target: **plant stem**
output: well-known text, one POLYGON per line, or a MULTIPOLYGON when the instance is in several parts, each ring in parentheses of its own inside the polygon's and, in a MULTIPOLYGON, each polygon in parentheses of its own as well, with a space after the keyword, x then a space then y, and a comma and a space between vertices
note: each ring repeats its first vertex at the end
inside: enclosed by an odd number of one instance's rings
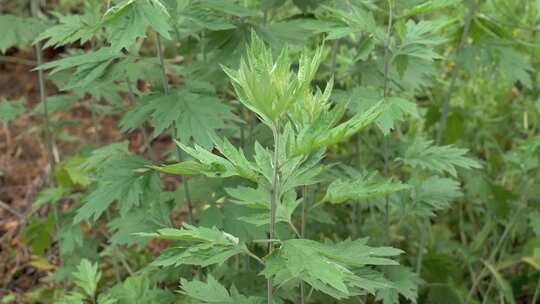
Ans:
POLYGON ((99 122, 99 118, 98 120, 97 114, 94 108, 90 107, 91 115, 92 122, 95 133, 94 139, 95 141, 96 146, 99 146, 101 141, 100 138, 98 130, 99 122))
POLYGON ((254 259, 262 265, 264 266, 265 264, 263 260, 261 259, 256 255, 251 252, 252 251, 247 250, 246 253, 249 256, 247 257, 252 257, 254 259))
MULTIPOLYGON (((383 96, 385 100, 388 96, 389 88, 389 76, 390 56, 390 52, 389 48, 391 40, 391 34, 393 23, 393 11, 392 0, 388 0, 389 8, 389 13, 387 29, 387 38, 384 47, 383 89, 383 96)), ((387 177, 389 172, 388 163, 388 140, 387 136, 384 136, 383 141, 384 174, 387 177)), ((389 241, 390 239, 389 207, 389 197, 385 195, 385 217, 386 235, 389 241)))
POLYGON ((308 194, 309 190, 308 186, 304 186, 302 189, 302 194, 301 213, 301 221, 300 234, 302 238, 304 238, 306 233, 306 216, 305 211, 306 213, 306 207, 308 200, 308 194))
POLYGON ((483 298, 482 304, 487 304, 488 302, 489 297, 489 293, 490 293, 494 285, 494 283, 493 279, 490 283, 486 292, 484 295, 484 300, 483 298))
POLYGON ((4 62, 11 63, 27 65, 32 66, 36 66, 37 62, 30 60, 25 59, 12 56, 8 56, 0 55, 0 62, 4 62))
MULTIPOLYGON (((492 263, 505 241, 510 232, 511 228, 519 216, 523 207, 516 212, 516 213, 511 221, 507 225, 495 247, 493 249, 486 263, 492 263)), ((478 286, 486 271, 486 264, 485 262, 482 269, 473 282, 473 284, 470 290, 464 303, 467 304, 469 303, 478 286)))
POLYGON ((7 122, 3 122, 4 129, 5 133, 6 142, 7 146, 6 145, 6 150, 7 152, 12 143, 12 139, 11 134, 9 127, 9 123, 7 122))
POLYGON ((339 50, 339 39, 335 39, 337 40, 334 40, 332 45, 331 62, 331 73, 329 73, 333 76, 335 73, 337 65, 337 54, 339 50))
MULTIPOLYGON (((156 159, 156 155, 153 149, 151 142, 151 140, 147 132, 144 124, 141 128, 141 132, 143 136, 143 140, 148 150, 151 159, 154 160, 156 159)), ((128 94, 130 99, 132 103, 136 103, 136 99, 137 99, 133 89, 133 85, 129 77, 126 77, 126 83, 128 90, 128 94)))
MULTIPOLYGON (((279 153, 280 135, 279 124, 277 121, 272 128, 274 143, 273 167, 272 178, 272 188, 270 220, 270 224, 268 236, 269 240, 274 239, 276 227, 276 217, 277 207, 279 203, 280 195, 279 191, 280 191, 278 183, 279 183, 279 153)), ((271 276, 267 280, 267 304, 273 304, 273 280, 271 276)), ((269 242, 268 247, 268 254, 272 254, 274 247, 273 242, 269 242)))
MULTIPOLYGON (((47 148, 47 157, 50 168, 49 184, 54 187, 55 183, 54 174, 55 174, 56 162, 53 153, 53 144, 50 127, 50 119, 48 111, 48 104, 46 98, 44 74, 42 69, 38 69, 38 79, 40 96, 40 100, 43 105, 44 131, 47 148)), ((55 227, 58 234, 61 227, 61 218, 60 209, 57 203, 52 205, 55 218, 55 227)), ((43 62, 41 46, 41 42, 36 42, 35 47, 37 65, 41 66, 43 62)), ((37 18, 39 6, 39 2, 36 1, 32 3, 31 7, 33 16, 37 18)), ((59 249, 58 257, 60 266, 62 266, 62 260, 60 251, 59 249)), ((60 248, 60 239, 57 239, 58 243, 60 248)))
POLYGON ((450 101, 452 97, 456 83, 458 74, 461 67, 462 61, 458 58, 467 41, 471 22, 475 14, 476 8, 476 0, 469 0, 469 11, 466 17, 463 31, 460 42, 456 51, 456 56, 457 60, 452 72, 450 84, 446 98, 443 102, 439 124, 436 136, 436 143, 437 145, 441 144, 446 126, 448 116, 449 108, 450 101))
MULTIPOLYGON (((164 93, 167 95, 170 93, 168 79, 166 72, 164 61, 162 48, 161 37, 157 32, 156 34, 156 48, 158 55, 159 60, 161 69, 164 93)), ((186 201, 188 209, 188 223, 192 224, 194 223, 193 212, 193 206, 191 198, 189 186, 188 179, 184 174, 182 177, 182 182, 185 194, 186 201)), ((176 122, 174 122, 172 131, 174 139, 178 138, 177 133, 176 122)), ((182 161, 182 154, 179 148, 176 148, 178 161, 182 161)))
POLYGON ((422 223, 422 227, 420 233, 420 241, 418 249, 416 264, 416 272, 419 276, 421 274, 423 258, 423 253, 424 247, 426 246, 427 232, 428 228, 429 230, 429 220, 425 219, 424 223, 422 223))
POLYGON ((531 304, 537 303, 538 298, 540 294, 540 279, 539 277, 537 284, 533 298, 531 303, 533 303, 531 304))

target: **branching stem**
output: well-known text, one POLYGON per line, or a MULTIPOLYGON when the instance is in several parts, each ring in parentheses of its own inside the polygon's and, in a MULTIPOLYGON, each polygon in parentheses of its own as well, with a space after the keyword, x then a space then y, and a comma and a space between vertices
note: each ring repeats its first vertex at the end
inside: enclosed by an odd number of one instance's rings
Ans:
POLYGON ((452 71, 451 79, 446 98, 443 102, 439 124, 436 136, 436 143, 437 145, 441 144, 446 126, 448 116, 450 100, 451 100, 454 90, 459 72, 461 69, 462 60, 459 60, 459 56, 467 41, 471 22, 475 14, 476 10, 476 0, 469 0, 469 12, 465 18, 465 22, 464 26, 463 31, 459 45, 456 51, 456 56, 457 60, 455 65, 452 71))
MULTIPOLYGON (((47 157, 50 168, 49 184, 54 187, 55 183, 54 173, 55 175, 56 161, 53 152, 53 142, 50 127, 51 124, 48 109, 48 103, 46 98, 45 85, 45 80, 42 69, 38 69, 38 77, 40 100, 43 105, 44 131, 47 148, 47 157)), ((61 227, 61 218, 60 209, 57 203, 52 205, 55 218, 55 227, 58 234, 61 227)), ((37 42, 35 46, 37 65, 41 66, 43 62, 41 43, 37 42)), ((39 6, 39 2, 36 1, 31 4, 32 16, 37 17, 39 6)), ((59 249, 59 263, 62 267, 62 259, 59 249)), ((60 243, 60 239, 58 239, 59 245, 60 243)))
MULTIPOLYGON (((277 122, 273 125, 272 129, 274 144, 273 166, 272 177, 272 189, 270 217, 270 226, 269 230, 268 237, 271 240, 275 238, 276 224, 276 216, 277 208, 280 199, 279 178, 280 169, 279 158, 280 134, 279 123, 277 122)), ((273 280, 270 276, 267 280, 267 298, 268 304, 273 304, 273 280)), ((273 252, 274 246, 273 242, 269 242, 268 247, 268 253, 270 254, 273 252)))
MULTIPOLYGON (((168 82, 168 78, 166 72, 162 48, 161 37, 157 32, 156 34, 156 48, 160 64, 162 76, 163 87, 165 95, 169 95, 170 91, 168 82)), ((193 210, 193 204, 191 198, 189 184, 187 176, 183 175, 182 178, 182 182, 185 194, 186 201, 188 209, 188 221, 191 225, 194 223, 193 210)), ((182 153, 180 149, 176 147, 178 161, 182 161, 182 153)), ((174 123, 173 128, 173 136, 175 139, 178 138, 177 133, 176 123, 174 123)))
MULTIPOLYGON (((389 12, 387 30, 387 38, 384 47, 383 87, 383 96, 385 100, 388 96, 389 88, 389 78, 390 56, 390 49, 391 35, 393 23, 393 5, 392 0, 388 0, 389 8, 389 12)), ((384 172, 384 175, 387 176, 389 172, 388 147, 388 140, 387 136, 384 136, 383 143, 384 172)), ((385 215, 386 237, 390 240, 389 213, 390 213, 389 206, 389 199, 387 195, 385 198, 385 215)))
POLYGON ((473 284, 470 290, 464 303, 467 304, 469 303, 473 295, 476 291, 481 280, 487 273, 486 264, 490 264, 493 263, 498 253, 502 247, 512 228, 519 216, 523 208, 520 208, 516 213, 510 222, 508 223, 494 248, 493 249, 487 261, 480 272, 474 280, 473 284))

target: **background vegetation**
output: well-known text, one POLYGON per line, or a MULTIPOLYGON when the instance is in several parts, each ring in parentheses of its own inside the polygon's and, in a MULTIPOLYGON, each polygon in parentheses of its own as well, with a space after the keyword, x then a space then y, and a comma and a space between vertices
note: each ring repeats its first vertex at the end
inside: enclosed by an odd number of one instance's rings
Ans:
POLYGON ((5 0, 0 3, 0 240, 0 303, 378 303, 540 303, 540 136, 539 59, 540 0, 343 0, 92 0, 5 0))

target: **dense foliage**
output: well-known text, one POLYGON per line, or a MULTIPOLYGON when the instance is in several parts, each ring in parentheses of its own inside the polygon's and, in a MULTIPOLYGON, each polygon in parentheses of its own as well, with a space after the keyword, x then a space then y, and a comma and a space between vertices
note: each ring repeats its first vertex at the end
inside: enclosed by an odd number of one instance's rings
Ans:
POLYGON ((33 204, 50 210, 48 217, 32 216, 24 234, 35 256, 58 256, 47 279, 55 284, 37 289, 23 301, 35 303, 387 303, 540 303, 540 241, 540 103, 537 74, 540 19, 540 2, 527 0, 387 0, 326 1, 322 0, 144 0, 90 1, 65 0, 59 1, 14 1, 0 17, 0 52, 34 45, 42 96, 41 106, 26 111, 23 100, 0 101, 0 119, 7 130, 11 121, 25 115, 44 116, 43 133, 49 143, 51 184, 43 189, 33 204), (147 152, 138 155, 129 149, 129 142, 102 142, 98 140, 55 162, 53 147, 67 140, 59 113, 67 111, 79 100, 87 97, 97 131, 104 117, 118 118, 118 131, 143 133, 147 152), (166 153, 156 154, 152 143, 159 139, 176 142, 166 153), (60 58, 42 63, 42 49, 62 49, 60 58), (61 93, 47 96, 43 83, 47 78, 61 93), (164 248, 156 255, 147 248, 158 242, 164 248))

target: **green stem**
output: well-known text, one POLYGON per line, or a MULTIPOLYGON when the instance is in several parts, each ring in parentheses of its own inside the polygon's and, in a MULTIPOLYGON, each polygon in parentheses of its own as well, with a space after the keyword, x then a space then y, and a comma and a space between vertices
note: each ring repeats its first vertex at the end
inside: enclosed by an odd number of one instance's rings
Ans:
POLYGON ((484 293, 484 298, 482 302, 482 304, 486 304, 488 303, 489 295, 494 285, 494 281, 492 280, 489 285, 487 290, 486 291, 485 295, 484 293))
MULTIPOLYGON (((393 23, 393 11, 392 0, 388 0, 389 8, 389 13, 387 29, 387 38, 384 47, 383 89, 383 96, 385 100, 388 96, 389 88, 389 76, 390 56, 390 52, 389 48, 391 40, 391 34, 393 23)), ((388 176, 389 171, 388 164, 389 163, 388 156, 388 137, 384 135, 383 144, 384 171, 385 176, 388 176)), ((389 216, 390 210, 389 201, 389 197, 385 195, 385 217, 386 235, 389 241, 390 239, 390 229, 389 216)))
POLYGON ((302 189, 302 194, 301 213, 301 225, 300 234, 302 238, 304 238, 306 233, 306 207, 308 200, 308 186, 304 186, 302 189))
MULTIPOLYGON (((521 212, 522 208, 516 212, 513 218, 508 224, 496 245, 493 249, 487 261, 490 265, 496 257, 498 253, 505 241, 509 234, 511 229, 515 222, 518 218, 521 212)), ((481 280, 486 274, 486 264, 485 262, 482 269, 473 282, 473 284, 470 290, 464 303, 467 304, 469 303, 473 295, 476 291, 481 280)))
POLYGON ((91 114, 91 118, 95 134, 94 138, 96 146, 99 146, 101 141, 100 138, 98 129, 99 125, 99 120, 98 115, 93 107, 90 107, 91 114))
POLYGON ((463 31, 458 49, 456 51, 456 56, 457 60, 452 72, 450 85, 448 91, 446 98, 443 102, 439 124, 436 136, 436 143, 437 145, 441 144, 446 126, 448 116, 450 100, 451 100, 454 90, 459 72, 461 68, 462 61, 458 58, 467 41, 471 22, 475 14, 476 8, 476 0, 469 0, 469 11, 466 17, 463 31))
POLYGON ((264 266, 265 265, 264 261, 250 251, 248 250, 246 250, 246 254, 250 257, 251 257, 261 264, 262 265, 264 266))
POLYGON ((333 76, 335 73, 337 65, 337 55, 339 48, 339 39, 335 39, 337 40, 334 40, 332 45, 331 64, 331 75, 333 76))
POLYGON ((6 147, 6 152, 11 146, 12 142, 12 138, 9 126, 9 123, 7 121, 3 122, 3 123, 5 134, 6 142, 7 146, 6 147))
POLYGON ((540 279, 539 277, 537 284, 533 298, 532 302, 531 302, 532 304, 537 303, 538 298, 540 294, 540 279))
POLYGON ((419 276, 421 274, 423 259, 423 255, 424 247, 426 246, 427 236, 427 231, 429 228, 429 220, 426 219, 422 225, 421 226, 420 237, 420 241, 418 249, 416 264, 416 272, 419 276))
MULTIPOLYGON (((112 248, 112 259, 113 267, 115 275, 115 278, 118 284, 119 283, 121 282, 120 268, 118 264, 119 258, 116 252, 116 246, 113 244, 111 244, 112 248)), ((107 221, 109 222, 111 221, 110 210, 108 209, 106 209, 106 213, 105 211, 107 221)), ((107 237, 108 239, 108 235, 104 235, 107 237)))
MULTIPOLYGON (((146 130, 146 124, 143 124, 143 126, 141 126, 141 132, 143 136, 143 141, 148 150, 151 159, 154 160, 156 159, 156 155, 154 151, 152 146, 152 142, 146 130)), ((128 94, 130 99, 132 103, 136 103, 137 98, 136 97, 133 87, 133 85, 129 77, 126 77, 126 83, 128 90, 128 94)))
MULTIPOLYGON (((44 131, 47 148, 47 157, 50 168, 50 173, 51 175, 49 181, 50 185, 54 187, 55 183, 54 174, 55 174, 56 162, 53 153, 53 144, 50 127, 50 119, 48 111, 48 105, 46 97, 44 76, 42 69, 38 69, 38 79, 40 96, 40 100, 43 105, 44 131)), ((61 218, 60 209, 57 203, 53 205, 53 210, 55 218, 55 225, 57 233, 61 230, 61 218)), ((41 42, 36 42, 35 47, 36 57, 38 66, 41 66, 43 62, 41 46, 41 42)), ((37 17, 39 6, 38 1, 31 4, 32 16, 37 17)), ((59 249, 59 265, 62 266, 62 259, 59 249)), ((59 244, 60 246, 60 239, 58 239, 59 244)))
MULTIPOLYGON (((279 183, 279 152, 280 136, 279 123, 276 122, 272 128, 274 143, 273 167, 272 178, 272 189, 269 232, 268 236, 269 240, 273 240, 275 236, 276 224, 276 217, 277 207, 279 203, 280 195, 279 191, 280 191, 278 183, 279 183)), ((267 280, 267 304, 273 304, 273 280, 271 276, 267 280)), ((268 247, 268 254, 271 254, 273 252, 274 246, 273 242, 269 242, 268 247)))
MULTIPOLYGON (((168 78, 166 72, 163 55, 161 39, 160 35, 156 32, 156 48, 158 55, 162 75, 163 89, 165 94, 169 95, 170 91, 168 82, 168 78)), ((183 175, 182 178, 182 182, 185 194, 186 201, 188 209, 188 221, 191 225, 194 223, 193 210, 193 206, 191 198, 189 185, 187 176, 183 175)), ((180 149, 176 147, 178 162, 182 161, 182 153, 180 149)), ((177 134, 176 121, 173 126, 173 136, 176 140, 178 138, 177 134)))

